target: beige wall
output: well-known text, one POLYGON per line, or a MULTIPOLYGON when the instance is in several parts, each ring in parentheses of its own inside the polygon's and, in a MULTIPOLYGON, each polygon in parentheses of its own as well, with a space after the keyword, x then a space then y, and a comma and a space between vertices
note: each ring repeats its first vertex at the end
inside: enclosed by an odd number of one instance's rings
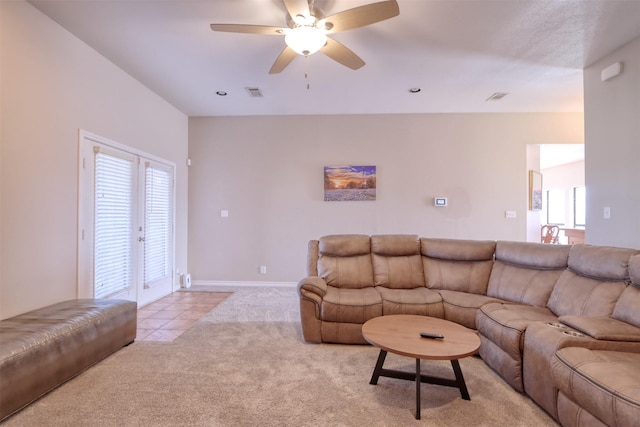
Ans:
POLYGON ((78 162, 78 132, 80 128, 174 162, 177 166, 176 267, 186 269, 187 247, 187 172, 185 161, 187 154, 188 122, 187 117, 24 1, 1 1, 1 206, 1 243, 0 317, 4 318, 32 309, 63 300, 76 298, 76 265, 78 162))
MULTIPOLYGON (((304 274, 307 240, 331 233, 410 233, 438 237, 527 240, 527 144, 583 143, 583 114, 453 114, 362 116, 241 117, 188 118, 24 1, 0 1, 1 28, 0 109, 0 232, 0 318, 76 296, 77 133, 80 128, 177 163, 176 267, 184 272, 188 268, 195 280, 294 282, 304 274), (378 200, 374 202, 323 202, 322 166, 341 164, 375 164, 378 168, 378 200), (448 208, 432 207, 433 196, 449 197, 448 208), (187 210, 187 154, 192 160, 187 210), (504 210, 517 210, 516 220, 504 219, 504 210), (258 274, 259 265, 267 265, 267 275, 258 274), (230 210, 228 219, 219 217, 222 209, 230 210), (189 224, 189 245, 187 249, 187 211, 189 224)), ((640 38, 585 70, 586 165, 588 243, 640 247, 640 194, 638 190, 640 154, 640 38), (624 74, 608 82, 600 82, 601 69, 619 60, 625 62, 624 74), (602 206, 611 206, 612 220, 602 220, 602 206)))
POLYGON ((457 238, 527 240, 527 144, 583 143, 583 116, 579 113, 564 114, 457 114, 191 118, 189 122, 189 154, 193 161, 189 171, 189 269, 195 281, 259 281, 294 282, 305 273, 306 241, 331 233, 414 233, 424 236, 457 238), (323 202, 323 165, 376 165, 378 174, 377 200, 373 202, 323 202), (449 197, 449 206, 441 209, 433 206, 434 196, 449 197), (517 219, 504 219, 505 210, 517 210, 517 219), (267 275, 259 275, 259 265, 267 265, 267 275), (229 210, 229 218, 220 218, 220 210, 229 210))
MULTIPOLYGON (((542 221, 543 213, 541 210, 529 210, 529 199, 527 199, 527 210, 526 233, 527 235, 526 242, 540 242, 540 225, 542 221)), ((540 144, 531 144, 526 146, 526 151, 527 187, 526 189, 528 198, 529 196, 529 171, 533 171, 540 172, 540 144)))
POLYGON ((585 99, 585 178, 587 189, 587 229, 585 234, 587 243, 640 248, 640 144, 640 38, 637 38, 586 69, 584 73, 585 99), (601 82, 601 70, 619 61, 624 63, 623 74, 605 82, 601 82), (603 219, 603 207, 611 207, 611 219, 603 219))

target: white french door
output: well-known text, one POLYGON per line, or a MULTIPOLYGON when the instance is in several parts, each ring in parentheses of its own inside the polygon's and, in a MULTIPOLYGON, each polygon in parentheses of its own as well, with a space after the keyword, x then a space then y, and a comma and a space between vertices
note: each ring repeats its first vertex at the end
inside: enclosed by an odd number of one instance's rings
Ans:
POLYGON ((141 306, 172 292, 174 272, 174 165, 106 139, 81 131, 80 136, 78 264, 78 294, 80 298, 119 298, 137 301, 141 306))

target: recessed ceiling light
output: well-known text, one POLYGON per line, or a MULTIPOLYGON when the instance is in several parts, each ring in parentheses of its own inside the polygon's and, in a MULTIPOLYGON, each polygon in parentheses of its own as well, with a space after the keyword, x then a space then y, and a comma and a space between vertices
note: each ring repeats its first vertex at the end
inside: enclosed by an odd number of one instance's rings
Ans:
POLYGON ((508 92, 497 92, 493 94, 488 98, 487 97, 486 101, 496 101, 500 100, 509 94, 508 92))
POLYGON ((216 91, 216 94, 219 96, 226 96, 227 94, 227 92, 225 91, 216 91))
POLYGON ((413 94, 421 92, 421 89, 417 87, 414 87, 409 89, 409 92, 413 94))

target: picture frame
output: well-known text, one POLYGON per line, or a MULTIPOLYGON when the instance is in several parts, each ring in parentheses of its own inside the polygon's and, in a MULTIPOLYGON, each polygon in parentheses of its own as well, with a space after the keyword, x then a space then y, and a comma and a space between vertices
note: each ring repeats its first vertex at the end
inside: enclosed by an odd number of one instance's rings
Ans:
POLYGON ((324 201, 375 201, 377 180, 376 166, 348 166, 324 166, 324 201))
POLYGON ((542 209, 542 184, 543 178, 542 174, 533 170, 529 170, 529 210, 534 211, 542 209))

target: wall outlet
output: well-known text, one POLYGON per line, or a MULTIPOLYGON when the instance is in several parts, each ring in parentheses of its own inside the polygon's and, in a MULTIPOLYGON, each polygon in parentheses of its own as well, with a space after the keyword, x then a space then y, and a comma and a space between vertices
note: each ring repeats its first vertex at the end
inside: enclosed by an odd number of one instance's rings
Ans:
POLYGON ((267 274, 267 267, 265 266, 260 266, 259 270, 260 272, 260 274, 267 274))
POLYGON ((221 210, 220 212, 220 216, 223 218, 229 217, 229 211, 227 210, 221 210))
POLYGON ((515 210, 509 210, 505 211, 505 218, 510 219, 514 219, 517 217, 516 212, 515 210))

